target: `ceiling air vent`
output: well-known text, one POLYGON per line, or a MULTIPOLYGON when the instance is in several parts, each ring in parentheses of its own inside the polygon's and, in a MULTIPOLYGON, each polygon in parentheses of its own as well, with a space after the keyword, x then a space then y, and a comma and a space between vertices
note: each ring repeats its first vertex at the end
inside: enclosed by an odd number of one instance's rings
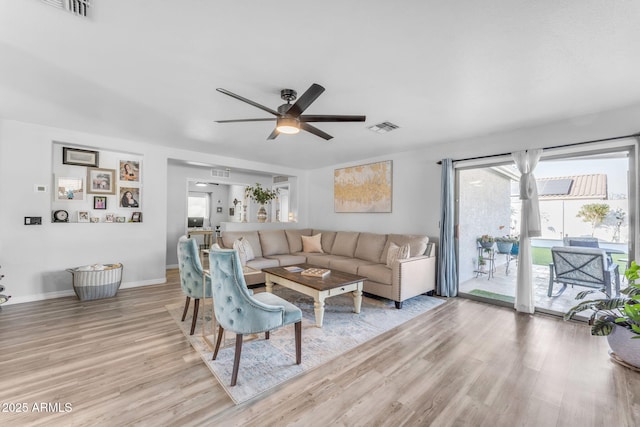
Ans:
POLYGON ((211 172, 212 176, 215 177, 229 178, 230 176, 230 169, 228 168, 226 169, 212 169, 211 172))
POLYGON ((273 183, 275 184, 284 182, 288 182, 288 177, 286 176, 277 176, 273 177, 273 183))
POLYGON ((91 4, 91 0, 40 0, 44 3, 60 9, 62 9, 72 13, 78 16, 87 17, 88 8, 89 8, 91 4))
POLYGON ((374 132, 383 134, 399 128, 399 126, 394 124, 390 122, 384 122, 371 126, 369 126, 368 129, 374 132))

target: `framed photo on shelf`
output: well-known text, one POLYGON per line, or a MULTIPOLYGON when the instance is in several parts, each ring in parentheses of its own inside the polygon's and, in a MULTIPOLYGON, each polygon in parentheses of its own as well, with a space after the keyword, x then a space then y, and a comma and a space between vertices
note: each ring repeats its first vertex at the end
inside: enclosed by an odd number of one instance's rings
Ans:
POLYGON ((98 217, 91 217, 90 220, 91 223, 98 223, 100 222, 100 218, 98 217))
POLYGON ((96 194, 115 194, 115 175, 116 171, 112 169, 92 168, 87 168, 87 193, 96 194))
POLYGON ((139 182, 140 166, 140 161, 123 160, 119 160, 119 181, 139 182))
POLYGON ((73 148, 67 147, 63 147, 63 151, 62 162, 64 164, 81 166, 94 167, 98 167, 99 163, 99 152, 95 151, 73 148))
POLYGON ((116 222, 118 223, 122 223, 126 222, 126 217, 122 216, 118 216, 117 218, 116 216, 116 222))
POLYGON ((113 223, 115 218, 115 215, 112 213, 107 213, 105 216, 105 222, 109 223, 113 223))
POLYGON ((90 222, 90 218, 89 213, 88 211, 78 211, 78 222, 81 223, 86 223, 90 222))
POLYGON ((119 194, 119 207, 124 208, 140 208, 140 203, 141 189, 137 187, 120 187, 119 194))
POLYGON ((105 196, 94 196, 94 198, 93 205, 94 203, 93 209, 98 210, 106 210, 107 208, 107 197, 105 196))
POLYGON ((55 185, 57 190, 56 200, 61 201, 84 201, 84 187, 82 178, 72 177, 56 177, 55 185))
POLYGON ((131 221, 134 222, 142 222, 142 212, 137 211, 132 213, 131 221))

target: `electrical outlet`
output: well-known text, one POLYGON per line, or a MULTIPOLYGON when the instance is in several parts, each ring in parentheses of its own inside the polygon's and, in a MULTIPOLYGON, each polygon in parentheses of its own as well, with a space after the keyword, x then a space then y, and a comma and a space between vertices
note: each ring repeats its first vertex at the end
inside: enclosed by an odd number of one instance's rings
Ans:
POLYGON ((42 223, 42 217, 24 217, 24 225, 41 225, 42 223))

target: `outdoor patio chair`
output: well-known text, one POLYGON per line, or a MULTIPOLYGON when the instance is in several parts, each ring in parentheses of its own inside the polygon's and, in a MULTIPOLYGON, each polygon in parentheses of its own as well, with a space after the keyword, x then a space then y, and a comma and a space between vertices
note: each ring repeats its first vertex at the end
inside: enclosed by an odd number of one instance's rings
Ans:
POLYGON ((620 292, 619 268, 617 264, 608 264, 607 255, 604 249, 567 246, 565 247, 551 247, 553 263, 549 264, 549 278, 548 297, 555 297, 561 295, 569 284, 599 289, 603 289, 608 295, 612 295, 612 281, 615 281, 616 297, 620 292), (564 285, 557 294, 553 295, 553 287, 556 282, 564 285))
MULTIPOLYGON (((585 237, 581 236, 579 237, 564 237, 563 242, 565 246, 582 247, 586 247, 599 248, 599 242, 598 238, 592 237, 585 237)), ((607 253, 607 258, 609 265, 613 264, 613 259, 611 254, 607 253)))

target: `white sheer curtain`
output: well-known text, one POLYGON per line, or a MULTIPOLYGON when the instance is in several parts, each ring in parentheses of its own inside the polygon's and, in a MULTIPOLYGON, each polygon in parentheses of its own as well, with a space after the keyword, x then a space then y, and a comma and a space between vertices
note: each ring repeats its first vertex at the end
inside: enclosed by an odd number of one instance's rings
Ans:
POLYGON ((515 309, 520 312, 533 313, 535 309, 531 251, 530 246, 530 238, 541 236, 539 206, 536 182, 533 172, 542 154, 542 149, 535 149, 516 152, 511 154, 521 174, 520 184, 521 213, 518 264, 517 287, 515 302, 515 309))

